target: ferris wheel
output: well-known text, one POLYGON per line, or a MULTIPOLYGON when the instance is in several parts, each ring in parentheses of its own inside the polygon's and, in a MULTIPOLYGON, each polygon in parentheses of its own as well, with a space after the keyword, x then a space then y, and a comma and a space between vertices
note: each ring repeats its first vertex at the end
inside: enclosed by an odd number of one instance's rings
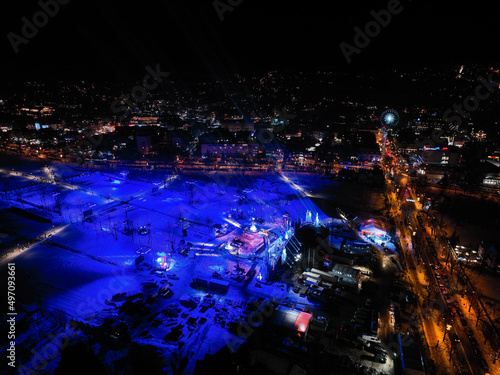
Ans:
POLYGON ((392 128, 396 126, 399 122, 399 115, 397 111, 393 109, 386 109, 382 114, 380 118, 381 125, 385 128, 392 128))

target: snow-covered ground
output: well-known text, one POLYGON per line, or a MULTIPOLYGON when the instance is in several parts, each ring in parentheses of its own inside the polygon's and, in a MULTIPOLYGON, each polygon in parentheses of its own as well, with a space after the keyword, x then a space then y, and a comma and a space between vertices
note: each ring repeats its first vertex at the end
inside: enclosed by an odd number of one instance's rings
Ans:
MULTIPOLYGON (((321 221, 328 217, 309 199, 307 190, 322 182, 311 177, 291 183, 278 174, 225 175, 216 172, 169 176, 167 184, 154 191, 158 184, 128 180, 117 174, 87 173, 61 165, 50 167, 59 180, 41 184, 37 177, 54 178, 41 163, 25 163, 16 166, 17 175, 7 168, 0 172, 3 179, 11 179, 10 188, 24 186, 22 191, 2 195, 5 204, 36 212, 52 220, 50 224, 35 223, 25 219, 21 226, 13 222, 0 228, 4 239, 9 239, 15 231, 24 233, 28 238, 34 238, 55 226, 63 228, 57 234, 26 249, 19 249, 8 260, 16 264, 17 276, 17 305, 31 310, 38 306, 61 311, 71 317, 88 317, 102 310, 115 310, 110 301, 113 295, 123 292, 132 293, 142 291, 141 283, 152 278, 159 281, 149 270, 161 254, 165 254, 167 273, 178 277, 171 279, 173 298, 159 302, 164 307, 188 296, 202 298, 206 292, 192 288, 190 284, 195 276, 210 277, 215 271, 230 284, 228 294, 217 297, 218 304, 238 308, 253 296, 272 299, 300 306, 312 306, 305 297, 286 292, 284 287, 255 283, 263 266, 262 254, 254 254, 262 244, 266 235, 272 238, 285 237, 283 215, 288 214, 292 221, 305 221, 307 210, 321 221), (151 248, 145 256, 146 267, 135 268, 139 248, 151 248), (226 244, 235 240, 244 241, 240 253, 226 249, 226 244), (237 280, 237 276, 253 269, 257 275, 237 280), (91 209, 93 215, 88 221, 82 221, 84 212, 91 209)), ((209 330, 212 342, 197 351, 199 359, 210 347, 212 353, 227 343, 228 331, 208 321, 205 336, 209 330)), ((171 330, 165 327, 157 332, 160 336, 171 330)), ((230 310, 233 315, 240 314, 239 310, 230 310)), ((13 240, 4 243, 16 247, 13 240)))
MULTIPOLYGON (((30 311, 39 306, 63 313, 67 316, 96 325, 105 318, 116 319, 121 302, 111 301, 113 296, 123 292, 132 295, 143 291, 142 282, 153 279, 161 286, 169 279, 173 295, 168 298, 160 298, 137 327, 133 325, 133 340, 189 357, 188 369, 192 369, 196 359, 202 359, 206 352, 214 353, 228 343, 233 343, 236 336, 228 332, 227 323, 240 319, 245 303, 253 297, 268 299, 301 309, 306 307, 315 312, 315 306, 305 297, 287 290, 284 285, 257 282, 264 270, 263 253, 257 252, 266 237, 272 241, 285 236, 284 214, 293 222, 305 222, 308 210, 313 222, 317 214, 320 221, 331 224, 332 220, 315 204, 320 202, 330 210, 329 202, 343 189, 359 190, 359 186, 347 187, 313 174, 248 173, 237 175, 215 172, 163 176, 150 182, 124 178, 119 174, 88 172, 62 165, 52 165, 50 171, 42 164, 21 163, 14 168, 0 170, 0 177, 12 180, 11 186, 25 186, 23 190, 2 195, 5 204, 31 211, 51 219, 52 223, 42 224, 0 210, 13 223, 1 224, 0 237, 6 247, 16 247, 16 237, 34 238, 55 228, 62 228, 56 234, 28 248, 18 250, 8 259, 17 265, 17 305, 30 311), (192 288, 193 277, 210 278, 215 272, 230 285, 227 294, 214 294, 215 305, 206 311, 200 307, 208 291, 192 288), (182 347, 165 339, 177 324, 182 324, 182 347), (157 276, 151 273, 152 267, 161 267, 157 260, 165 261, 166 272, 157 276), (164 310, 180 309, 177 318, 167 317, 164 310), (148 249, 143 263, 136 268, 137 257, 148 249), (196 307, 186 308, 183 304, 189 298, 195 299, 196 307), (240 251, 226 246, 239 241, 240 251), (92 209, 92 216, 84 221, 84 212, 92 209), (196 328, 188 323, 190 317, 197 321, 196 328), (36 178, 52 179, 50 183, 42 183, 36 178), (150 322, 155 319, 161 322, 154 328, 150 322), (245 275, 254 269, 255 275, 245 275)), ((346 237, 355 242, 360 238, 351 232, 342 232, 341 223, 337 220, 339 249, 346 237)), ((370 197, 361 195, 359 206, 371 201, 370 197)), ((339 201, 340 205, 351 204, 350 210, 355 211, 351 202, 339 201)), ((53 364, 45 368, 48 373, 55 368, 53 364)), ((35 334, 29 330, 24 336, 35 334)))

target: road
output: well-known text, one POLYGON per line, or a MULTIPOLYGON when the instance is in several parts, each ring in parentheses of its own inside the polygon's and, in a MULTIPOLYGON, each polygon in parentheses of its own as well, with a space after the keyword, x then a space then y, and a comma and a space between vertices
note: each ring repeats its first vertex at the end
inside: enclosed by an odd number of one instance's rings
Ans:
MULTIPOLYGON (((414 289, 413 291, 419 296, 418 307, 420 317, 423 317, 422 324, 426 339, 435 362, 441 365, 451 373, 456 373, 457 369, 446 358, 453 358, 456 366, 461 362, 466 364, 464 371, 473 374, 484 374, 474 349, 476 349, 471 342, 460 319, 451 313, 460 310, 461 306, 456 304, 454 294, 450 286, 453 280, 448 281, 448 274, 444 268, 436 272, 430 264, 438 264, 445 258, 443 254, 438 254, 445 245, 436 234, 432 241, 432 231, 427 219, 426 213, 418 213, 420 204, 413 189, 408 184, 408 175, 397 173, 394 180, 399 180, 399 189, 407 189, 415 205, 400 203, 392 188, 389 188, 388 196, 391 207, 391 215, 394 215, 396 226, 407 261, 408 269, 406 274, 414 289), (456 333, 461 342, 451 342, 450 337, 456 333), (450 356, 442 356, 443 352, 448 352, 450 356), (437 250, 434 255, 431 245, 437 250), (449 330, 444 331, 444 326, 448 326, 449 330), (422 216, 417 221, 417 215, 422 216), (410 235, 414 235, 410 242, 410 235), (447 341, 443 342, 444 335, 447 341), (405 227, 404 223, 409 226, 405 227)), ((389 172, 387 176, 389 180, 389 172)))

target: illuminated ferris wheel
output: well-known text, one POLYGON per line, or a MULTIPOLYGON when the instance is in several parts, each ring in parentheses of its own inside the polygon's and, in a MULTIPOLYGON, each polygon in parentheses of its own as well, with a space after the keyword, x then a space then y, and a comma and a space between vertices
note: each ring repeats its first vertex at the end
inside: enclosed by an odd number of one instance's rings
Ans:
POLYGON ((381 125, 385 128, 392 128, 396 126, 399 122, 399 116, 398 112, 393 109, 386 109, 382 114, 380 118, 381 125))

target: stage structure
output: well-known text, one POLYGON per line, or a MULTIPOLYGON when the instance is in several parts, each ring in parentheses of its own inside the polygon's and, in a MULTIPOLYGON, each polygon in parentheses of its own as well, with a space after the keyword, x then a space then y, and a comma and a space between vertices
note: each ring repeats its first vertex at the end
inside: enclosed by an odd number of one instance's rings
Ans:
POLYGON ((311 211, 308 210, 306 213, 306 215, 305 224, 309 224, 312 223, 312 215, 311 211))
MULTIPOLYGON (((260 232, 264 235, 264 243, 265 251, 264 258, 259 279, 265 282, 269 280, 273 275, 277 268, 284 265, 288 268, 292 268, 294 264, 302 259, 302 243, 298 240, 292 227, 292 223, 289 214, 283 215, 283 225, 284 233, 281 231, 260 232)), ((319 214, 317 212, 313 221, 313 213, 307 209, 305 221, 301 226, 309 226, 315 228, 319 228, 323 226, 322 222, 319 218, 319 214)))
POLYGON ((264 235, 265 249, 264 266, 261 273, 262 277, 262 281, 266 282, 272 277, 277 268, 283 265, 290 267, 297 261, 300 260, 301 255, 300 253, 301 243, 298 241, 293 233, 292 229, 288 229, 285 233, 285 237, 275 232, 272 233, 277 237, 274 241, 270 241, 269 236, 266 232, 264 235))

